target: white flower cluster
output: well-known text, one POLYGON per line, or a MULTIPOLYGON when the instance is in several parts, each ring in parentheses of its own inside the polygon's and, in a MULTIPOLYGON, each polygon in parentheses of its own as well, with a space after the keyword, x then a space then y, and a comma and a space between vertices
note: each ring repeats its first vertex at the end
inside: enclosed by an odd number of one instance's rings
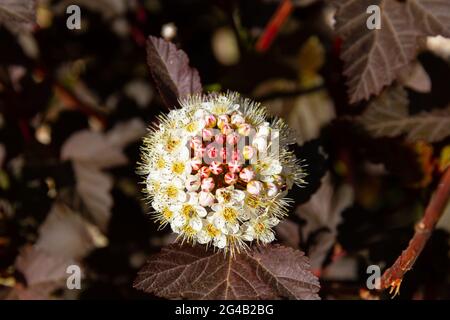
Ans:
POLYGON ((294 183, 302 185, 304 174, 302 168, 292 152, 287 150, 287 145, 294 142, 292 134, 281 119, 275 119, 269 124, 265 110, 257 104, 241 98, 236 94, 213 95, 192 97, 182 102, 182 108, 170 111, 167 115, 161 116, 158 123, 144 140, 143 159, 141 172, 146 178, 146 189, 153 208, 156 212, 155 218, 162 226, 169 225, 184 241, 210 245, 233 252, 247 246, 246 242, 256 241, 268 244, 274 240, 273 228, 287 212, 289 200, 284 197, 294 183))

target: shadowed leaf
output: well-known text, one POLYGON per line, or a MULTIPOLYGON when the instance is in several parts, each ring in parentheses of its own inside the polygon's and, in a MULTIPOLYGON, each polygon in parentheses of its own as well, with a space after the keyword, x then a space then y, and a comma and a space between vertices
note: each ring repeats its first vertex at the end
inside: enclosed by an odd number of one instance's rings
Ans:
POLYGON ((414 142, 420 140, 424 140, 428 142, 437 142, 450 135, 450 107, 444 110, 437 110, 430 112, 425 112, 411 116, 408 113, 408 100, 407 93, 402 87, 395 87, 387 90, 372 102, 369 105, 367 109, 361 116, 357 117, 357 121, 363 125, 374 137, 394 137, 405 133, 407 140, 414 142))
POLYGON ((354 200, 354 196, 352 188, 348 185, 344 184, 336 188, 333 185, 330 174, 329 173, 322 178, 322 183, 318 191, 312 196, 310 200, 296 209, 297 215, 306 221, 306 225, 302 227, 301 231, 302 235, 302 241, 310 243, 308 254, 310 258, 313 269, 320 269, 328 253, 336 241, 337 233, 337 228, 342 218, 342 211, 351 205, 354 200))
POLYGON ((299 225, 292 221, 286 219, 280 222, 275 228, 277 238, 280 242, 282 244, 295 249, 299 249, 300 239, 300 234, 299 225))
POLYGON ((34 0, 0 0, 0 24, 4 25, 11 31, 16 33, 23 31, 30 31, 35 23, 35 5, 36 5, 34 0))
POLYGON ((349 96, 352 103, 368 98, 372 95, 380 93, 383 87, 392 83, 399 75, 402 70, 416 57, 418 48, 418 40, 425 36, 441 35, 450 36, 450 2, 446 0, 411 0, 405 1, 383 0, 336 0, 331 2, 339 8, 336 14, 336 32, 344 40, 341 56, 345 63, 344 73, 348 78, 349 96), (380 6, 381 24, 381 29, 369 30, 366 23, 370 15, 366 11, 371 4, 380 6))
POLYGON ((110 193, 113 186, 113 180, 111 176, 101 170, 126 164, 128 160, 123 151, 127 145, 141 138, 145 133, 145 125, 140 119, 133 119, 122 123, 119 123, 106 133, 102 133, 89 130, 84 130, 78 131, 69 137, 62 146, 61 155, 61 160, 70 160, 72 161, 76 179, 76 189, 84 204, 87 208, 89 212, 91 220, 105 233, 110 217, 113 204, 113 199, 110 193))
POLYGON ((45 251, 34 246, 25 246, 22 250, 16 261, 15 265, 16 269, 22 273, 26 281, 26 284, 18 284, 9 291, 4 298, 8 300, 47 300, 53 298, 52 293, 56 290, 64 287, 68 274, 66 273, 67 267, 74 264, 73 260, 58 256, 52 255, 45 251))
POLYGON ((81 259, 95 248, 95 242, 87 224, 80 215, 74 212, 62 203, 56 202, 49 213, 44 223, 40 226, 39 233, 39 238, 35 246, 54 256, 69 259, 81 259))
POLYGON ((177 49, 175 45, 163 39, 150 36, 147 42, 147 60, 152 76, 159 91, 165 103, 169 107, 173 107, 178 105, 178 100, 192 94, 201 93, 202 87, 200 77, 196 69, 189 67, 189 59, 185 53, 181 50, 177 49))
POLYGON ((201 246, 194 247, 174 245, 162 249, 161 253, 154 255, 146 266, 140 271, 134 284, 135 288, 167 298, 208 299, 275 299, 279 298, 298 299, 318 299, 319 284, 318 280, 311 272, 308 260, 301 251, 281 246, 271 246, 256 248, 246 253, 239 254, 234 257, 226 256, 221 252, 214 252, 201 246))

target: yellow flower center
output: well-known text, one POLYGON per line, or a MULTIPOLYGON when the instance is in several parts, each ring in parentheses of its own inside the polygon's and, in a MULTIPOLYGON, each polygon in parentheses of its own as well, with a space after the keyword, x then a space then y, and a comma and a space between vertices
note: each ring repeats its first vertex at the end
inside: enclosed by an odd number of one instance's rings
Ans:
POLYGON ((248 196, 245 200, 246 205, 250 207, 251 208, 255 209, 259 207, 261 202, 255 197, 253 196, 248 196))
POLYGON ((228 106, 223 104, 217 104, 212 108, 212 112, 219 115, 220 114, 226 114, 228 111, 228 106))
POLYGON ((228 202, 230 201, 232 197, 232 193, 228 191, 224 191, 221 193, 222 199, 223 197, 224 202, 228 202))
POLYGON ((165 167, 166 163, 163 157, 159 157, 157 161, 156 160, 156 165, 157 169, 163 169, 165 167))
POLYGON ((175 162, 172 166, 172 170, 175 174, 180 175, 184 172, 185 168, 185 164, 182 162, 175 162))
POLYGON ((169 208, 165 207, 162 211, 162 216, 165 218, 163 219, 169 220, 173 217, 173 213, 169 208))
POLYGON ((169 186, 166 191, 167 196, 172 199, 176 198, 178 194, 178 189, 174 186, 169 186))
POLYGON ((215 237, 219 234, 219 230, 211 224, 207 224, 209 225, 206 228, 206 230, 209 236, 211 237, 215 237))
POLYGON ((259 234, 261 233, 266 229, 264 224, 260 222, 261 223, 257 223, 255 226, 255 228, 254 228, 256 233, 259 234))
POLYGON ((186 235, 190 237, 194 236, 196 233, 196 231, 189 225, 187 225, 183 227, 183 230, 186 235))
POLYGON ((178 147, 181 141, 178 138, 170 136, 167 140, 166 147, 166 148, 168 151, 172 151, 178 147))
POLYGON ((196 215, 196 212, 195 208, 191 205, 183 205, 182 212, 182 213, 186 218, 190 218, 196 215))
POLYGON ((222 212, 224 219, 228 222, 234 222, 236 220, 237 216, 237 211, 235 209, 228 207, 227 207, 223 209, 223 214, 222 212))
POLYGON ((197 126, 196 122, 192 122, 190 123, 185 127, 187 131, 191 133, 194 132, 195 132, 196 128, 197 130, 197 126))

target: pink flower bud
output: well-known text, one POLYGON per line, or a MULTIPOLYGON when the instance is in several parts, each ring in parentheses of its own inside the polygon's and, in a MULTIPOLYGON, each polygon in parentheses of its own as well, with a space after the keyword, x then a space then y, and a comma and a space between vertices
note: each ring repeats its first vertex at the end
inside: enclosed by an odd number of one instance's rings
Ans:
POLYGON ((214 136, 213 131, 211 128, 206 128, 202 130, 202 137, 204 141, 211 141, 212 137, 214 136))
POLYGON ((232 145, 236 145, 238 143, 240 136, 236 133, 233 132, 233 133, 227 135, 226 139, 227 143, 227 144, 232 145))
POLYGON ((251 167, 247 167, 243 169, 242 169, 239 175, 239 176, 243 181, 248 183, 249 182, 254 179, 255 175, 255 174, 252 168, 251 167))
POLYGON ((226 162, 227 158, 227 149, 224 147, 220 149, 220 155, 223 160, 223 162, 226 162))
POLYGON ((241 153, 238 151, 240 150, 234 150, 232 151, 231 160, 233 161, 237 161, 242 162, 243 158, 242 160, 241 153))
POLYGON ((210 176, 210 170, 208 166, 204 166, 200 168, 199 172, 201 179, 204 179, 210 176))
POLYGON ((228 165, 229 171, 233 173, 239 173, 242 168, 242 166, 240 162, 234 160, 228 163, 228 165))
POLYGON ((206 123, 205 126, 209 128, 212 128, 216 126, 217 122, 217 121, 214 115, 211 114, 206 117, 205 122, 206 123))
POLYGON ((252 159, 255 153, 255 151, 253 147, 251 146, 244 146, 243 151, 243 153, 244 159, 248 160, 252 159))
POLYGON ((225 124, 229 124, 230 121, 228 115, 220 115, 218 118, 217 123, 217 125, 221 130, 225 124))
POLYGON ((185 186, 188 191, 197 191, 200 186, 200 181, 199 177, 195 175, 190 175, 186 180, 185 186))
POLYGON ((214 137, 215 144, 216 143, 220 145, 223 145, 226 139, 225 135, 221 134, 219 134, 214 137))
POLYGON ((195 170, 195 171, 200 169, 202 165, 202 161, 201 158, 193 158, 190 162, 192 169, 195 170))
POLYGON ((277 195, 279 193, 279 189, 278 189, 277 185, 271 182, 267 182, 269 183, 266 183, 266 192, 269 197, 273 197, 277 195))
POLYGON ((195 149, 194 150, 202 146, 202 139, 200 137, 196 136, 194 137, 190 140, 190 145, 191 149, 195 149))
POLYGON ((207 154, 210 159, 215 159, 219 154, 219 152, 217 148, 211 145, 210 144, 207 148, 207 154))
POLYGON ((199 147, 198 147, 194 150, 194 154, 195 158, 203 158, 206 149, 202 146, 199 147))
POLYGON ((244 117, 239 114, 233 114, 231 117, 231 122, 232 124, 237 126, 245 122, 245 121, 244 117))
POLYGON ((204 207, 213 205, 215 199, 213 194, 209 192, 203 191, 202 190, 199 194, 199 204, 204 207))
POLYGON ((215 185, 213 178, 210 177, 202 180, 201 187, 202 191, 204 191, 208 192, 212 190, 214 190, 213 189, 215 185))
POLYGON ((224 180, 228 185, 232 185, 236 183, 238 179, 238 177, 236 173, 231 172, 227 172, 224 176, 224 180))
POLYGON ((238 133, 244 136, 249 136, 251 132, 251 128, 252 129, 250 125, 246 123, 245 123, 238 125, 238 133))
POLYGON ((220 163, 216 161, 212 161, 209 167, 212 174, 213 173, 214 175, 218 175, 223 172, 223 167, 222 169, 221 163, 220 163))
POLYGON ((233 127, 232 129, 231 125, 226 123, 225 125, 224 123, 221 129, 222 134, 227 135, 231 134, 233 131, 233 127))
POLYGON ((250 194, 255 195, 259 195, 261 192, 263 188, 263 186, 262 182, 254 180, 252 181, 250 181, 247 185, 247 190, 250 194))

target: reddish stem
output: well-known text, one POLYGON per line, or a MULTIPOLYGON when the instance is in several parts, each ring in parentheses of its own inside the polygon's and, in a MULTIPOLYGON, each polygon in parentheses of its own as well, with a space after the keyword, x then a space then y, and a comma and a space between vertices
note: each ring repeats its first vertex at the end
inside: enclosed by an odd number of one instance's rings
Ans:
POLYGON ((272 17, 258 41, 256 45, 256 50, 260 52, 264 52, 269 48, 282 26, 293 11, 293 5, 291 0, 283 0, 277 10, 272 17))
POLYGON ((447 169, 441 179, 439 184, 426 209, 423 217, 420 222, 416 224, 416 228, 415 233, 408 246, 397 259, 393 265, 385 271, 381 279, 381 289, 386 289, 390 287, 398 292, 402 279, 406 272, 411 269, 430 237, 435 226, 442 214, 450 197, 450 169, 447 169))
POLYGON ((88 116, 92 116, 99 120, 104 127, 106 126, 106 119, 103 115, 96 111, 94 107, 88 105, 79 99, 79 98, 63 85, 55 81, 54 86, 54 90, 58 95, 65 103, 68 107, 72 108, 77 109, 88 116))

